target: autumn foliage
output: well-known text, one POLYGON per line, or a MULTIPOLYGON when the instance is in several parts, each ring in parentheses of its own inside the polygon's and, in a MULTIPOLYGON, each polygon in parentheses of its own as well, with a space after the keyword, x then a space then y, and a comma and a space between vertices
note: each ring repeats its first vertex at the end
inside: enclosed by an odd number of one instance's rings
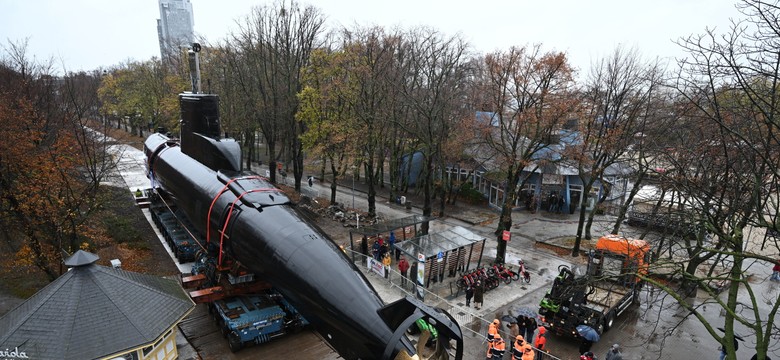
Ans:
POLYGON ((93 176, 96 163, 106 161, 105 157, 93 157, 95 140, 84 136, 85 105, 76 103, 78 96, 65 96, 76 77, 60 79, 45 75, 21 72, 5 63, 0 65, 0 227, 4 250, 15 254, 14 265, 21 269, 30 268, 41 270, 51 279, 58 277, 63 254, 60 249, 70 252, 98 243, 104 238, 99 231, 89 226, 87 221, 97 206, 97 188, 105 167, 101 166, 101 174, 93 176))

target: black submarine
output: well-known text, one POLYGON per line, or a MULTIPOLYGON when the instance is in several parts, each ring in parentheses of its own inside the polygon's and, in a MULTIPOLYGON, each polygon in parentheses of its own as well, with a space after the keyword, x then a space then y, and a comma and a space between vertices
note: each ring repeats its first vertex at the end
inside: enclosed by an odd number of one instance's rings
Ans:
MULTIPOLYGON (((197 47, 189 51, 193 90, 179 95, 181 114, 180 135, 178 139, 158 132, 149 136, 144 142, 147 170, 153 189, 172 199, 198 231, 207 238, 211 246, 218 249, 219 263, 228 258, 238 263, 274 287, 302 314, 329 345, 345 359, 386 359, 449 358, 450 354, 456 359, 462 359, 463 343, 461 330, 454 318, 444 310, 428 306, 412 297, 407 297, 386 305, 365 277, 333 240, 301 213, 285 194, 266 179, 241 168, 241 146, 233 139, 220 137, 219 100, 217 95, 199 93, 199 76, 197 66, 197 47), (436 350, 428 356, 423 355, 424 338, 416 348, 404 332, 421 317, 437 329, 438 338, 436 350)), ((421 337, 430 336, 426 331, 421 337)))

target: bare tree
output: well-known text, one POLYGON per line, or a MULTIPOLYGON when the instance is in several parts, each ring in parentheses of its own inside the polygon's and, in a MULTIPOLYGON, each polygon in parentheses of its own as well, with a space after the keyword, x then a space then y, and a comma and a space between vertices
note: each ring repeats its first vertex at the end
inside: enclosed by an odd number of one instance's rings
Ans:
POLYGON ((579 223, 571 256, 578 256, 583 235, 586 239, 591 239, 590 228, 595 212, 591 212, 586 222, 588 198, 593 205, 605 199, 610 187, 604 179, 605 170, 623 158, 629 148, 633 144, 635 135, 643 129, 644 119, 648 116, 647 105, 660 86, 658 74, 662 71, 659 63, 645 64, 636 50, 627 51, 617 47, 612 56, 597 63, 592 70, 585 86, 583 97, 583 105, 586 109, 580 122, 579 143, 568 150, 569 157, 576 161, 580 178, 583 184, 583 200, 580 205, 579 223), (602 186, 602 196, 598 199, 591 192, 598 181, 602 186))
MULTIPOLYGON (((444 169, 442 146, 453 130, 453 123, 462 119, 465 101, 466 81, 469 75, 466 56, 467 44, 458 36, 446 37, 436 31, 426 28, 418 28, 408 32, 405 37, 402 52, 403 67, 407 73, 402 90, 404 95, 404 104, 410 108, 411 114, 415 120, 410 125, 409 131, 419 142, 421 152, 423 157, 422 170, 416 185, 422 188, 424 201, 423 208, 423 215, 430 216, 432 212, 432 201, 434 193, 434 169, 444 169)), ((420 230, 427 234, 428 224, 424 223, 420 230)), ((409 158, 410 164, 412 160, 411 153, 409 158)))
POLYGON ((780 295, 762 295, 747 275, 751 267, 776 263, 777 243, 767 244, 753 233, 777 229, 777 196, 780 156, 778 137, 778 115, 780 72, 777 65, 780 61, 780 45, 777 41, 780 30, 780 8, 777 4, 756 0, 742 0, 738 7, 746 19, 735 23, 722 36, 713 30, 682 39, 678 42, 690 56, 680 63, 679 93, 694 110, 690 114, 689 124, 702 133, 701 137, 688 137, 685 148, 678 149, 680 165, 671 180, 687 198, 689 212, 705 228, 708 236, 698 236, 696 244, 701 252, 713 257, 706 269, 679 266, 679 274, 710 296, 707 303, 717 305, 725 315, 714 324, 702 315, 698 307, 684 300, 684 296, 673 287, 657 284, 695 317, 725 350, 728 359, 736 359, 734 337, 737 326, 749 329, 750 341, 754 343, 758 359, 765 359, 769 348, 778 349, 776 316, 780 302, 780 295), (725 294, 720 297, 712 285, 719 284, 725 294), (764 245, 771 247, 772 252, 766 252, 764 245), (720 325, 726 332, 717 331, 720 325))
POLYGON ((485 78, 481 80, 483 92, 482 107, 494 115, 489 118, 476 120, 480 128, 480 137, 489 153, 494 155, 494 165, 504 176, 505 190, 500 219, 496 231, 498 246, 496 262, 504 262, 506 242, 502 240, 502 231, 511 229, 512 223, 511 215, 524 181, 523 175, 538 153, 552 145, 551 140, 567 118, 573 114, 577 102, 573 93, 574 84, 572 71, 564 53, 543 52, 540 45, 520 48, 514 47, 505 52, 496 52, 485 56, 482 72, 485 78))
POLYGON ((301 91, 301 69, 306 66, 311 51, 318 46, 318 37, 323 28, 324 18, 316 8, 309 6, 302 8, 295 0, 288 3, 277 3, 273 6, 258 7, 245 19, 239 31, 231 36, 228 45, 233 48, 228 57, 229 71, 234 72, 234 78, 238 83, 237 87, 246 108, 250 109, 265 138, 269 153, 271 174, 272 181, 276 181, 277 147, 278 143, 287 144, 293 164, 296 190, 300 190, 300 181, 303 174, 303 155, 299 135, 305 130, 302 122, 294 119, 298 108, 297 94, 301 91))

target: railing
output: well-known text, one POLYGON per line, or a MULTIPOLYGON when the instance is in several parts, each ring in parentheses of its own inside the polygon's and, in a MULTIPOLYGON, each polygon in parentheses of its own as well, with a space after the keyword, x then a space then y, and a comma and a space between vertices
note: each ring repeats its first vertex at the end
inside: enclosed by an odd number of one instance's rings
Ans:
MULTIPOLYGON (((472 312, 470 308, 463 308, 452 303, 438 294, 430 291, 423 286, 418 289, 424 293, 424 298, 423 302, 430 306, 437 307, 446 310, 459 324, 464 337, 481 340, 486 350, 487 346, 486 334, 490 321, 480 317, 472 312)), ((397 290, 401 296, 415 296, 417 290, 415 284, 416 280, 411 273, 403 285, 403 277, 400 272, 396 271, 394 267, 398 267, 394 260, 392 265, 389 269, 385 268, 387 275, 384 279, 379 280, 388 282, 392 288, 397 290)), ((359 261, 358 267, 367 276, 382 277, 366 266, 368 257, 359 252, 355 252, 348 248, 344 248, 350 258, 353 254, 359 261)), ((562 360, 553 355, 534 348, 537 354, 535 360, 562 360)), ((510 335, 509 331, 501 328, 500 333, 504 339, 510 339, 510 335)), ((514 341, 506 341, 507 352, 509 353, 514 341)))

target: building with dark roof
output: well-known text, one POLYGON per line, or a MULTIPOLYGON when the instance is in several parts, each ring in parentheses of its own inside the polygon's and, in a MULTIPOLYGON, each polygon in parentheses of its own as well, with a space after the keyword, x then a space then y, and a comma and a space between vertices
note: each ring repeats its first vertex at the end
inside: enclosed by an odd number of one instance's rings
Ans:
POLYGON ((64 262, 70 270, 0 318, 0 347, 10 359, 174 359, 178 356, 175 341, 177 325, 194 307, 194 303, 185 292, 178 281, 149 275, 141 274, 95 264, 98 259, 97 255, 80 250, 64 262))

